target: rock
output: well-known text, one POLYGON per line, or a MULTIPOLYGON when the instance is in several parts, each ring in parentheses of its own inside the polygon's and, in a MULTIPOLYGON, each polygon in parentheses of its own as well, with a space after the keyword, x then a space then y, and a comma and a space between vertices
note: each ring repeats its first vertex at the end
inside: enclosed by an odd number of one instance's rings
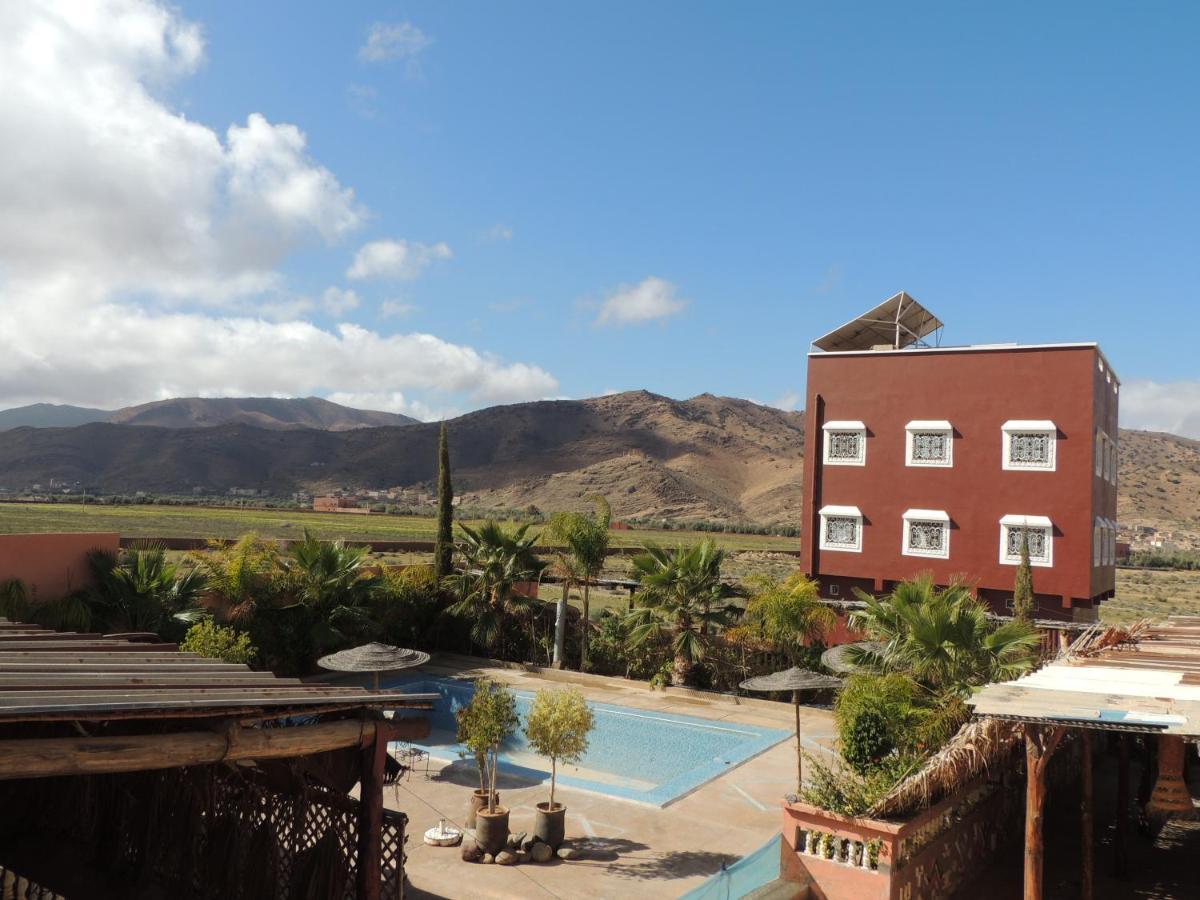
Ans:
POLYGON ((517 865, 517 856, 513 851, 505 849, 499 852, 495 857, 495 863, 504 866, 517 865))
POLYGON ((529 855, 527 852, 520 850, 515 850, 514 854, 516 857, 517 864, 523 864, 529 862, 529 855))
POLYGON ((479 862, 483 854, 474 840, 464 840, 462 846, 461 855, 463 860, 469 862, 479 862))
POLYGON ((544 863, 550 861, 554 856, 554 851, 549 845, 542 842, 536 842, 529 852, 533 862, 538 863, 544 863))
POLYGON ((492 854, 488 853, 484 853, 480 861, 485 864, 492 864, 495 860, 492 854))
POLYGON ((515 834, 510 834, 507 840, 508 847, 512 849, 519 849, 526 836, 527 832, 523 832, 515 834))
POLYGON ((577 860, 582 858, 582 852, 576 848, 568 846, 561 846, 557 852, 557 857, 564 860, 577 860))

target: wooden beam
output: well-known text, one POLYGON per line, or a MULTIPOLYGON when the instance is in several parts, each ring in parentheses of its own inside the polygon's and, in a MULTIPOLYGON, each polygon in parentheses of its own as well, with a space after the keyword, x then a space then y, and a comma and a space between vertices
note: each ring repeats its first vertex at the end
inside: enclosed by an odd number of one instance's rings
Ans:
POLYGON ((1120 879, 1126 877, 1128 869, 1128 847, 1127 842, 1130 799, 1130 764, 1129 743, 1131 739, 1129 735, 1123 733, 1118 735, 1118 763, 1116 823, 1113 848, 1114 875, 1120 879))
POLYGON ((1092 900, 1093 894, 1094 866, 1093 780, 1092 733, 1084 728, 1080 733, 1082 755, 1081 764, 1081 866, 1081 900, 1092 900))
POLYGON ((235 728, 228 733, 190 732, 114 737, 88 737, 0 740, 0 779, 22 779, 71 775, 89 775, 163 769, 250 759, 290 758, 363 744, 363 739, 374 740, 377 727, 384 740, 403 739, 412 740, 427 736, 430 722, 423 717, 379 722, 372 720, 344 720, 303 726, 272 728, 235 728))
POLYGON ((1026 755, 1026 812, 1024 878, 1024 900, 1042 900, 1042 881, 1044 852, 1043 837, 1043 824, 1045 793, 1045 769, 1040 765, 1041 753, 1036 726, 1025 726, 1026 755))
POLYGON ((383 802, 383 793, 388 736, 385 729, 379 729, 360 754, 361 769, 359 799, 358 842, 356 876, 356 900, 379 900, 381 892, 383 802))

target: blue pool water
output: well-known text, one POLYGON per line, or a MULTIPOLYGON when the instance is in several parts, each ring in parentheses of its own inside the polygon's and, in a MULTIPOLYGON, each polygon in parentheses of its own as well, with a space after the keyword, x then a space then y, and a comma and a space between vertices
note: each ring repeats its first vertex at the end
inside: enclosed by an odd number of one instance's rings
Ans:
MULTIPOLYGON (((597 722, 590 736, 588 751, 576 767, 559 767, 558 783, 659 806, 666 805, 791 735, 790 731, 590 702, 597 722)), ((442 698, 429 715, 432 731, 420 747, 443 759, 468 758, 466 748, 456 742, 456 712, 469 701, 474 689, 470 681, 414 675, 389 684, 411 693, 438 693, 442 698)), ((541 780, 548 777, 549 762, 533 754, 520 728, 501 748, 501 770, 541 780)), ((517 710, 523 724, 534 694, 517 690, 517 710)))

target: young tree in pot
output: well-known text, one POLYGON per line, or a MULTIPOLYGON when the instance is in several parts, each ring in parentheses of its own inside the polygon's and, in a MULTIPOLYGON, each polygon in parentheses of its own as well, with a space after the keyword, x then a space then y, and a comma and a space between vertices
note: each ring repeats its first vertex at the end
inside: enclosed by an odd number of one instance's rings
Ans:
POLYGON ((594 726, 594 714, 577 688, 541 689, 536 694, 525 727, 526 737, 534 750, 551 761, 551 782, 549 802, 537 803, 534 836, 557 850, 565 836, 565 807, 555 801, 557 766, 559 762, 573 763, 578 761, 587 750, 589 733, 594 726))
POLYGON ((481 763, 481 786, 487 793, 486 807, 478 809, 476 813, 476 843, 483 852, 494 854, 504 847, 508 836, 509 810, 497 805, 496 779, 500 746, 515 730, 519 723, 513 694, 504 686, 482 678, 477 684, 471 702, 459 714, 458 735, 481 763))

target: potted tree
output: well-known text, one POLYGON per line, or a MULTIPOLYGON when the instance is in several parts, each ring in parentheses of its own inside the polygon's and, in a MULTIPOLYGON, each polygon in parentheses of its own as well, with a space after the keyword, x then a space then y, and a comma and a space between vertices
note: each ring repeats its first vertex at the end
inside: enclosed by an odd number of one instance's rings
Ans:
POLYGON ((559 762, 576 763, 587 750, 589 733, 594 726, 594 714, 577 688, 543 689, 537 692, 527 719, 525 734, 532 748, 551 762, 550 801, 537 803, 534 832, 535 837, 557 850, 565 837, 565 807, 555 801, 557 766, 559 762))
POLYGON ((481 787, 487 801, 475 811, 476 844, 485 853, 495 854, 504 848, 508 837, 509 809, 497 805, 496 778, 500 745, 515 731, 519 722, 516 711, 515 697, 506 687, 486 679, 481 679, 476 685, 474 694, 469 704, 458 714, 458 738, 473 752, 480 767, 481 787))

